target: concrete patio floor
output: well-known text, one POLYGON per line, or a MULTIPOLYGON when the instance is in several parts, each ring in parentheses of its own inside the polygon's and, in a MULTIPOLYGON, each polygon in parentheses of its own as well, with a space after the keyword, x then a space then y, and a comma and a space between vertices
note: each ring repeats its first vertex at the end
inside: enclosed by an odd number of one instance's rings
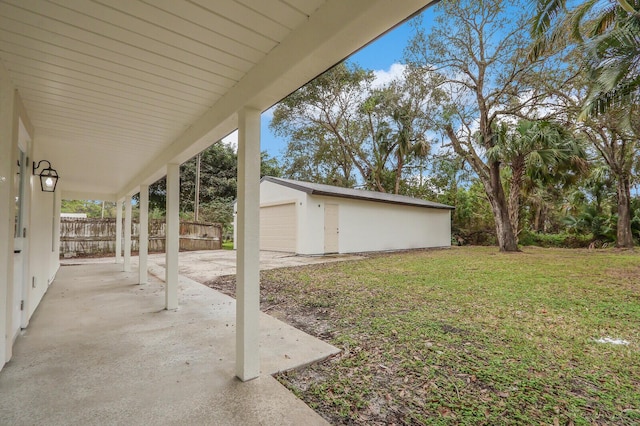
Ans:
MULTIPOLYGON (((236 250, 202 250, 200 251, 184 251, 179 253, 179 274, 190 278, 198 282, 203 283, 220 276, 236 274, 236 250)), ((265 270, 279 268, 362 259, 362 256, 350 254, 342 254, 319 256, 313 256, 297 255, 292 253, 268 251, 261 250, 260 255, 260 269, 265 270)), ((164 277, 165 253, 151 253, 148 257, 149 272, 160 277, 164 277)), ((109 257, 99 258, 77 258, 61 259, 62 263, 68 265, 76 265, 98 263, 114 263, 114 255, 109 257)), ((131 264, 135 269, 139 263, 138 256, 131 256, 131 264)))
POLYGON ((338 352, 335 348, 265 314, 261 314, 261 355, 262 377, 244 384, 235 378, 235 300, 181 275, 179 286, 179 310, 164 311, 164 283, 152 275, 148 285, 137 285, 137 267, 130 273, 121 272, 122 264, 100 263, 62 267, 27 329, 16 340, 13 358, 0 373, 0 425, 103 425, 107 424, 166 425, 319 425, 327 423, 269 375, 313 362, 338 352))

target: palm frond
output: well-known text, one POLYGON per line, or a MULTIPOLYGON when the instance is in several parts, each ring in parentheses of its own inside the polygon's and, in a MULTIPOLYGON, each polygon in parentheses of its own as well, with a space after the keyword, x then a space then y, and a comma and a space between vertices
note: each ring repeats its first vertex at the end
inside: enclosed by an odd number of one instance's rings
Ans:
POLYGON ((640 103, 640 15, 628 15, 623 19, 617 21, 614 28, 593 39, 590 44, 588 64, 591 69, 590 75, 591 87, 588 97, 581 114, 580 118, 584 119, 589 116, 596 116, 617 107, 626 106, 636 111, 640 103))
POLYGON ((599 17, 595 21, 589 35, 591 37, 598 36, 604 34, 609 30, 614 27, 617 19, 618 13, 618 9, 613 6, 602 12, 599 17))
POLYGON ((620 7, 628 13, 629 13, 633 14, 638 13, 639 9, 638 6, 632 6, 628 1, 624 0, 617 0, 620 7))
POLYGON ((570 29, 570 33, 573 39, 581 43, 584 41, 582 35, 582 27, 585 16, 591 11, 596 4, 597 0, 589 0, 576 8, 573 12, 569 14, 570 29))
POLYGON ((538 0, 537 5, 537 12, 532 21, 532 34, 535 36, 539 36, 547 32, 551 26, 551 23, 560 15, 566 11, 566 0, 538 0))

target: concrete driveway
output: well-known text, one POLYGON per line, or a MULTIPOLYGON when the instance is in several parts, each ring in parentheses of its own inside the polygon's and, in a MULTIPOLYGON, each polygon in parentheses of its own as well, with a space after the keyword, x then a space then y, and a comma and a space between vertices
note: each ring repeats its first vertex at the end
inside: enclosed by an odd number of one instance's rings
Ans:
MULTIPOLYGON (((201 283, 209 281, 221 276, 232 275, 236 274, 236 250, 209 250, 203 251, 179 252, 179 274, 201 283)), ((362 259, 363 257, 355 255, 304 256, 281 252, 260 251, 260 266, 261 270, 335 262, 341 261, 362 259)), ((164 279, 165 253, 154 253, 149 255, 148 267, 150 273, 164 279)), ((114 256, 102 258, 77 258, 64 259, 60 262, 67 265, 99 263, 114 263, 114 256)), ((138 256, 132 256, 131 262, 137 269, 138 261, 138 256)))

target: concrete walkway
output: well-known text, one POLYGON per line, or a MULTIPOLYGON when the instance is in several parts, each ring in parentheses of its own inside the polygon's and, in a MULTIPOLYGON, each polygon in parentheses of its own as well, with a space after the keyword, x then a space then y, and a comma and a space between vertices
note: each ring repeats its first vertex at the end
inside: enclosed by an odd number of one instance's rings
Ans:
MULTIPOLYGON (((190 278, 201 283, 214 279, 219 276, 232 275, 236 274, 236 250, 207 250, 203 251, 179 252, 179 274, 190 278)), ((280 268, 352 260, 362 259, 364 257, 350 254, 319 256, 307 256, 290 253, 267 251, 260 251, 260 269, 264 270, 280 268)), ((148 258, 149 271, 160 277, 164 277, 165 253, 151 253, 148 258)), ((64 265, 78 265, 98 263, 114 263, 114 256, 102 258, 72 258, 60 260, 64 265)), ((131 256, 132 267, 137 268, 139 261, 138 256, 131 256)))
POLYGON ((184 277, 180 277, 179 292, 180 308, 176 311, 163 311, 164 299, 163 283, 151 275, 148 285, 137 285, 137 269, 129 273, 121 272, 122 265, 104 263, 62 267, 28 327, 17 340, 13 358, 0 373, 0 425, 130 425, 318 425, 327 423, 269 375, 315 361, 338 352, 336 348, 310 336, 265 314, 261 315, 261 353, 262 377, 243 384, 234 377, 235 337, 235 300, 184 277))

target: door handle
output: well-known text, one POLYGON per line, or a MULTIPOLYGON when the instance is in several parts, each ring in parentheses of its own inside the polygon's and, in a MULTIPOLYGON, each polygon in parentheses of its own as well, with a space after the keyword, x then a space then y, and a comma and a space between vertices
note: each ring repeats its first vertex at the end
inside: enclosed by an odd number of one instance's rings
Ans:
POLYGON ((14 254, 18 254, 21 253, 21 250, 14 250, 14 254))

